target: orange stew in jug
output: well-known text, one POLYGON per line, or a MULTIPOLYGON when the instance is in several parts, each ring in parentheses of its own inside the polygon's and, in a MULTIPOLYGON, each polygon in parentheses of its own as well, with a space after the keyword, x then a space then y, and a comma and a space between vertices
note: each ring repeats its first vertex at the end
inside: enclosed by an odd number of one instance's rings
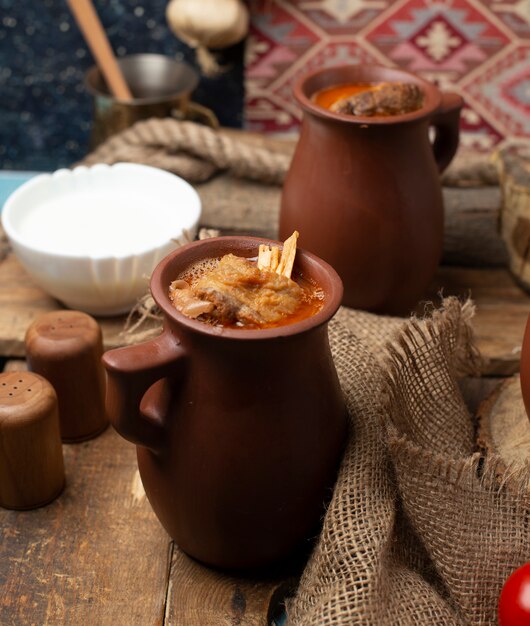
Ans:
POLYGON ((423 104, 423 93, 420 87, 414 83, 402 82, 383 82, 381 83, 353 83, 337 85, 323 89, 315 93, 312 98, 316 104, 332 112, 360 116, 384 116, 399 115, 420 109, 423 104))
POLYGON ((229 254, 222 257, 205 259, 184 270, 169 286, 169 296, 175 308, 188 317, 211 324, 225 327, 249 329, 262 329, 290 324, 313 315, 323 307, 324 294, 321 288, 300 274, 293 273, 298 235, 297 230, 284 243, 282 252, 277 246, 260 245, 256 257, 250 259, 229 254))

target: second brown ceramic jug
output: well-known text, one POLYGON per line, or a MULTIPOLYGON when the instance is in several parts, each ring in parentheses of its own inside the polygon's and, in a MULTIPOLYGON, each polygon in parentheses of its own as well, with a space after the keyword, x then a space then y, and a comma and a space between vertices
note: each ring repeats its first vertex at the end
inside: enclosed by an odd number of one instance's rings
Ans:
POLYGON ((204 259, 220 257, 228 253, 246 257, 256 257, 259 244, 274 242, 248 237, 222 237, 192 243, 177 250, 159 264, 151 277, 151 291, 165 318, 163 334, 151 341, 106 352, 104 360, 108 375, 107 408, 112 424, 124 437, 137 444, 138 466, 148 499, 163 526, 182 550, 206 564, 231 569, 261 568, 288 558, 310 546, 310 539, 317 536, 326 500, 330 497, 346 435, 346 409, 328 343, 327 323, 339 306, 343 288, 337 273, 326 263, 311 254, 298 249, 295 270, 317 283, 325 293, 323 308, 314 315, 285 326, 255 330, 213 326, 187 317, 174 308, 168 296, 169 285, 183 270, 204 259))
POLYGON ((402 70, 372 65, 350 65, 321 69, 305 76, 295 85, 294 94, 304 113, 298 144, 283 188, 279 230, 281 239, 297 228, 306 247, 332 265, 342 278, 344 285, 344 304, 351 307, 386 314, 408 314, 422 297, 437 268, 441 256, 443 236, 443 204, 439 173, 449 164, 457 149, 459 138, 459 116, 463 101, 457 94, 440 92, 436 86, 402 70), (316 92, 329 87, 352 83, 376 83, 388 81, 412 82, 420 86, 424 95, 423 106, 417 111, 398 115, 362 117, 332 112, 317 105, 312 98, 316 92), (432 144, 429 135, 431 127, 436 135, 432 144))
POLYGON ((527 319, 521 347, 520 368, 520 385, 525 409, 528 417, 530 420, 530 315, 527 319))

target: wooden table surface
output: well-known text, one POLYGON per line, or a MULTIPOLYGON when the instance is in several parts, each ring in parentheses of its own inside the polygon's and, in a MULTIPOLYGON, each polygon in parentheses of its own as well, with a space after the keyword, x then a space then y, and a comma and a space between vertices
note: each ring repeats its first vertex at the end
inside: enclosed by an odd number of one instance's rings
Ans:
MULTIPOLYGON (((292 582, 291 577, 279 576, 258 580, 232 576, 204 567, 183 554, 168 537, 156 518, 146 498, 137 468, 134 446, 120 437, 110 426, 102 435, 88 442, 63 446, 67 484, 61 496, 48 506, 28 512, 0 510, 0 622, 1 626, 50 625, 69 624, 82 626, 139 626, 161 624, 179 626, 263 625, 268 623, 268 616, 279 610, 279 604, 292 582)), ((23 367, 22 363, 10 361, 6 368, 23 367)))
MULTIPOLYGON (((279 574, 259 579, 236 577, 209 569, 187 558, 168 538, 148 504, 138 474, 134 447, 109 428, 93 441, 63 446, 68 483, 62 495, 53 503, 36 511, 17 512, 0 509, 0 622, 1 626, 33 624, 134 625, 160 624, 189 626, 269 624, 274 614, 281 611, 281 600, 295 585, 296 575, 279 574)), ((530 306, 530 297, 516 285, 505 266, 504 252, 495 230, 500 196, 496 188, 469 190, 445 189, 447 219, 444 261, 425 299, 436 298, 439 292, 472 297, 478 309, 473 323, 478 345, 485 359, 483 379, 463 381, 464 391, 474 407, 496 382, 495 377, 509 376, 518 370, 520 345, 530 306), (476 227, 482 235, 477 244, 476 227)), ((202 225, 219 228, 225 233, 239 232, 276 237, 280 189, 236 180, 223 176, 197 188, 203 201, 202 225)), ((0 261, 0 354, 7 369, 24 368, 24 331, 37 316, 62 306, 31 282, 11 252, 0 261)), ((124 317, 99 319, 107 348, 123 344, 124 317)))

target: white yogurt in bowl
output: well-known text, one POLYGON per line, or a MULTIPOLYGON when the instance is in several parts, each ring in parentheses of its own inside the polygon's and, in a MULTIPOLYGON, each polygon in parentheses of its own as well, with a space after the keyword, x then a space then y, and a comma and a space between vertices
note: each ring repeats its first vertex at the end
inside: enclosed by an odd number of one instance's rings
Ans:
POLYGON ((18 258, 33 279, 45 290, 68 306, 95 315, 112 315, 127 312, 146 291, 150 274, 158 262, 178 245, 196 234, 201 212, 200 198, 192 186, 179 177, 160 169, 136 164, 105 165, 59 170, 52 174, 43 174, 28 181, 9 197, 1 214, 3 227, 18 258))

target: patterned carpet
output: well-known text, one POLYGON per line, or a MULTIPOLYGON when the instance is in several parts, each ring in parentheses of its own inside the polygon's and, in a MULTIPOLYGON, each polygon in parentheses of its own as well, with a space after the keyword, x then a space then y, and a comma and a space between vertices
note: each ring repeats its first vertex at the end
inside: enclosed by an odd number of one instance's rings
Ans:
POLYGON ((298 127, 301 114, 291 94, 292 86, 300 75, 311 69, 326 65, 363 62, 399 66, 436 83, 445 90, 455 91, 464 97, 466 105, 462 113, 462 146, 476 150, 489 150, 509 138, 530 137, 530 0, 495 1, 461 0, 400 0, 396 2, 383 0, 251 0, 252 22, 246 57, 246 127, 261 132, 290 132, 298 127))

